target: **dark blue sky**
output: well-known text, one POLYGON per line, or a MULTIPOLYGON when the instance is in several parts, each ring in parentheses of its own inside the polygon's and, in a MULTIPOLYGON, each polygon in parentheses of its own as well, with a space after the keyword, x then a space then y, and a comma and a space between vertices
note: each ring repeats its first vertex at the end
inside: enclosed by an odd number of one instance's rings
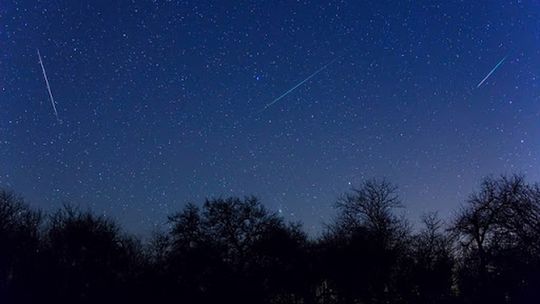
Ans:
POLYGON ((531 180, 540 180, 540 4, 536 1, 352 1, 348 2, 236 1, 3 1, 0 7, 0 185, 22 193, 35 206, 48 210, 67 202, 89 206, 97 212, 113 216, 133 232, 150 231, 187 202, 201 203, 206 196, 257 195, 272 210, 280 211, 287 219, 303 221, 307 231, 315 232, 332 217, 332 203, 341 194, 368 177, 385 177, 398 185, 409 217, 415 221, 422 212, 436 210, 448 217, 486 174, 522 172, 531 180), (37 54, 39 48, 62 123, 55 118, 37 54), (329 62, 333 63, 261 113, 264 107, 329 62), (477 85, 505 55, 506 59, 478 89, 477 85))

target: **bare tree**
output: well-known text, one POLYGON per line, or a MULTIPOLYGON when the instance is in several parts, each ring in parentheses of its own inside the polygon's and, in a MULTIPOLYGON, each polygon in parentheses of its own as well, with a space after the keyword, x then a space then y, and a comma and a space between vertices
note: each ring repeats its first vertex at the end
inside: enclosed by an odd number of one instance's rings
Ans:
POLYGON ((364 182, 360 188, 354 188, 351 193, 347 194, 336 203, 336 207, 339 212, 338 223, 338 228, 348 231, 354 230, 360 227, 366 228, 382 236, 389 236, 402 231, 408 224, 395 214, 395 209, 403 207, 397 193, 397 187, 384 179, 382 180, 371 179, 364 182))
POLYGON ((414 238, 412 253, 414 265, 409 280, 413 280, 414 296, 413 298, 415 303, 439 303, 450 299, 453 295, 451 288, 453 280, 453 272, 454 258, 452 252, 452 241, 450 236, 446 234, 444 224, 436 212, 423 214, 422 219, 423 227, 414 238))
POLYGON ((32 281, 37 277, 32 274, 34 274, 38 265, 37 255, 40 249, 40 237, 41 213, 31 210, 20 196, 15 195, 12 191, 0 190, 0 302, 9 299, 17 300, 25 299, 25 296, 31 296, 21 294, 25 289, 27 285, 32 285, 32 281))
POLYGON ((369 302, 373 303, 393 301, 397 301, 400 290, 407 290, 407 286, 400 286, 399 279, 408 273, 407 257, 410 243, 410 230, 407 221, 394 213, 396 209, 402 207, 397 191, 397 187, 385 180, 366 180, 359 188, 354 189, 336 202, 338 216, 321 242, 322 257, 324 266, 323 283, 333 287, 337 291, 338 301, 344 303, 369 302))
POLYGON ((478 192, 471 195, 457 217, 452 227, 452 231, 456 237, 461 256, 459 266, 460 286, 462 290, 474 297, 483 297, 495 301, 502 298, 508 299, 520 297, 530 291, 529 286, 538 280, 531 273, 540 262, 538 257, 540 238, 540 223, 539 219, 540 193, 538 185, 529 185, 521 174, 496 178, 490 177, 484 179, 478 192))
POLYGON ((452 230, 457 237, 462 248, 468 252, 475 251, 482 271, 487 267, 487 257, 491 248, 500 247, 509 247, 526 244, 531 249, 538 250, 538 232, 540 232, 540 191, 537 185, 528 185, 522 175, 514 175, 509 177, 504 175, 497 179, 490 177, 484 179, 478 192, 471 195, 467 201, 467 205, 462 208, 455 221, 452 230))

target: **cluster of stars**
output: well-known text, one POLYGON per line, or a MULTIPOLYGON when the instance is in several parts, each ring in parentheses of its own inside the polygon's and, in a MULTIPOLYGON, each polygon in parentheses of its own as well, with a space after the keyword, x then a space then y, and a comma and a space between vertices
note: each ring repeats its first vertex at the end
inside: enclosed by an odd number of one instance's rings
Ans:
POLYGON ((161 1, 120 3, 58 1, 33 3, 6 3, 0 9, 4 22, 0 30, 0 186, 15 189, 41 208, 52 209, 69 200, 117 218, 137 233, 150 230, 166 221, 166 215, 191 202, 200 203, 208 196, 257 195, 271 209, 289 219, 302 221, 310 232, 317 233, 332 216, 332 203, 344 192, 369 177, 386 177, 400 187, 401 195, 414 221, 423 211, 440 210, 443 215, 455 210, 483 175, 523 171, 531 180, 539 180, 540 134, 540 91, 536 75, 540 60, 540 38, 537 32, 540 7, 533 3, 501 1, 498 10, 490 3, 426 3, 370 1, 366 2, 344 1, 335 3, 300 1, 292 3, 256 2, 246 4, 161 1), (48 94, 35 50, 39 49, 55 100, 48 94), (56 120, 50 106, 56 104, 61 123, 56 120))

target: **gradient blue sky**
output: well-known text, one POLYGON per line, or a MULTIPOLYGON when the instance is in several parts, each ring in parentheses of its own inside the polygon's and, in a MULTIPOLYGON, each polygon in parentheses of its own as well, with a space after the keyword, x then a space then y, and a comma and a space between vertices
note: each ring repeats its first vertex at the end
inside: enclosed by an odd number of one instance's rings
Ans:
POLYGON ((424 211, 438 210, 443 217, 451 216, 484 175, 522 172, 532 181, 540 180, 540 2, 533 1, 245 1, 2 1, 0 7, 0 186, 24 194, 32 205, 49 211, 68 201, 116 218, 131 231, 143 234, 163 224, 167 215, 190 202, 201 203, 207 196, 256 195, 271 209, 282 213, 289 220, 302 221, 307 231, 316 233, 333 215, 331 206, 337 197, 366 178, 385 177, 398 185, 409 218, 415 222, 424 211), (41 53, 62 123, 56 122, 37 55, 37 48, 41 53), (265 106, 332 60, 336 61, 261 113, 265 106), (507 60, 477 89, 477 85, 505 55, 507 60))

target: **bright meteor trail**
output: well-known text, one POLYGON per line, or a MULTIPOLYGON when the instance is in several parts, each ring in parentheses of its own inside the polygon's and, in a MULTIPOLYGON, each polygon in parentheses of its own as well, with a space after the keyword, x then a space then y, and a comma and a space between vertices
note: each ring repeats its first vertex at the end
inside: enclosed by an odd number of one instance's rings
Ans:
POLYGON ((325 69, 336 61, 339 57, 337 57, 322 67, 320 68, 305 79, 293 87, 271 102, 266 105, 260 112, 262 112, 286 96, 300 86, 325 69))
POLYGON ((37 53, 39 58, 39 62, 41 66, 46 85, 49 95, 53 110, 55 115, 58 122, 60 122, 53 95, 52 94, 52 93, 49 82, 44 66, 41 55, 40 54, 39 49, 37 49, 37 53))
POLYGON ((494 72, 505 60, 508 56, 505 56, 504 58, 500 60, 497 64, 485 77, 477 86, 478 89, 494 72))

